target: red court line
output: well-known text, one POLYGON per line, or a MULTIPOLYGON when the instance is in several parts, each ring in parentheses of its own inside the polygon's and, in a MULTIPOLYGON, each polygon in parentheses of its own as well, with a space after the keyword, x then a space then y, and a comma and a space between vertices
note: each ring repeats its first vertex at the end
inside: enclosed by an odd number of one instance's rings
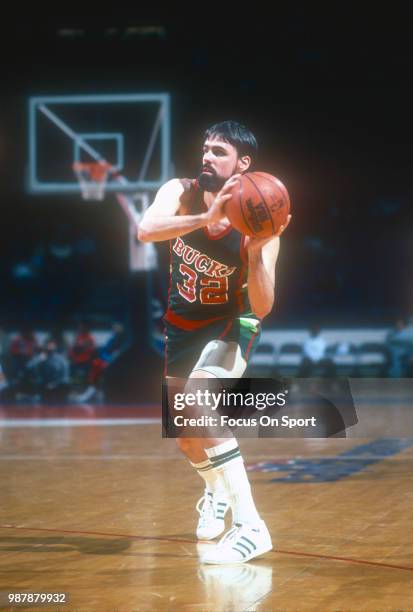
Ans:
MULTIPOLYGON (((6 524, 0 525, 0 529, 9 529, 58 533, 82 535, 95 535, 107 537, 118 537, 145 541, 150 540, 191 544, 196 544, 198 541, 181 538, 176 538, 160 536, 141 536, 132 534, 99 532, 72 530, 27 527, 15 525, 6 524)), ((298 556, 340 561, 349 563, 369 565, 379 567, 409 571, 413 571, 413 567, 396 565, 387 563, 370 561, 337 556, 303 552, 304 551, 291 551, 279 549, 273 549, 272 553, 292 555, 298 556)))
POLYGON ((342 561, 350 563, 358 564, 362 564, 388 568, 404 570, 409 571, 413 571, 413 567, 405 566, 401 566, 382 562, 378 562, 370 561, 359 559, 355 559, 344 557, 330 555, 326 555, 314 553, 310 553, 297 551, 290 551, 279 549, 272 551, 283 554, 300 556, 309 557, 332 560, 342 561))
POLYGON ((119 419, 126 418, 158 418, 162 416, 161 404, 124 405, 103 405, 99 406, 95 405, 70 404, 59 406, 48 406, 39 404, 30 406, 26 405, 5 405, 1 406, 3 414, 1 415, 0 422, 5 421, 9 418, 18 419, 25 419, 30 418, 37 419, 42 418, 46 421, 51 418, 72 419, 77 419, 82 418, 100 420, 98 419, 115 418, 119 419))
POLYGON ((191 543, 195 545, 196 541, 180 538, 170 538, 162 536, 143 536, 127 534, 87 531, 44 528, 36 528, 5 524, 7 525, 0 525, 0 529, 12 529, 34 531, 71 534, 84 535, 95 535, 109 537, 116 537, 133 539, 146 541, 147 540, 167 541, 182 543, 191 543))

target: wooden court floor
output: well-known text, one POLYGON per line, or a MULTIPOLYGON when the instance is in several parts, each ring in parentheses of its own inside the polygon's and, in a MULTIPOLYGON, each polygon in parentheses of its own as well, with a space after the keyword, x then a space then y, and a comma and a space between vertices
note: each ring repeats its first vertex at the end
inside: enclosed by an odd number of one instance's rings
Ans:
MULTIPOLYGON (((0 428, 1 507, 0 512, 0 584, 1 610, 23 609, 7 604, 7 593, 67 593, 68 604, 51 604, 43 609, 90 611, 169 611, 396 610, 413 610, 413 439, 384 438, 312 440, 239 440, 247 464, 257 505, 273 536, 275 550, 249 563, 225 567, 200 565, 199 554, 207 544, 197 544, 194 533, 197 516, 194 507, 202 492, 202 481, 176 449, 174 441, 160 439, 160 424, 85 424, 37 420, 35 427, 3 419, 0 428)), ((39 609, 30 603, 25 609, 39 609)))

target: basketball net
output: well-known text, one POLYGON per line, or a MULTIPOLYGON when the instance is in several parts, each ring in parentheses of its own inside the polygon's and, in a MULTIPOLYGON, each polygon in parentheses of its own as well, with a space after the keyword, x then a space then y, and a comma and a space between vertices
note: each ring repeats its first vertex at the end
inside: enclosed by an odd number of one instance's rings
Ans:
POLYGON ((73 169, 79 181, 82 197, 85 200, 91 200, 100 201, 104 199, 106 185, 109 173, 112 171, 112 167, 109 163, 101 161, 96 161, 92 162, 75 162, 73 165, 73 169))

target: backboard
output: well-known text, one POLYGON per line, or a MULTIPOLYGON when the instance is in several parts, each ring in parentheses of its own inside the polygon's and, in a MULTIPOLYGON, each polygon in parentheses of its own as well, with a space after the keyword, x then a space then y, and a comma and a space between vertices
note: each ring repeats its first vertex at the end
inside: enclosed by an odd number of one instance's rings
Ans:
POLYGON ((135 93, 131 94, 44 96, 30 97, 28 108, 28 191, 33 194, 60 193, 80 193, 79 183, 73 169, 73 164, 77 162, 105 161, 111 164, 116 172, 109 175, 106 192, 141 192, 157 190, 169 177, 170 167, 170 99, 167 93, 135 93))

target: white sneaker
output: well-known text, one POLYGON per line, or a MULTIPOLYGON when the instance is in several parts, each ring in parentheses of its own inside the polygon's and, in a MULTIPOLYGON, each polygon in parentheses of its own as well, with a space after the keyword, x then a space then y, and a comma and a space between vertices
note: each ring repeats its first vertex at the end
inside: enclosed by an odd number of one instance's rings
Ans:
POLYGON ((205 491, 204 495, 197 503, 196 508, 200 515, 196 532, 198 539, 203 540, 209 540, 214 538, 221 534, 225 529, 225 525, 224 518, 226 513, 229 508, 229 503, 224 499, 214 495, 210 492, 205 491))
POLYGON ((270 535, 263 520, 256 524, 238 524, 231 528, 215 546, 201 558, 201 563, 218 564, 242 563, 250 560, 272 549, 272 543, 270 535))

